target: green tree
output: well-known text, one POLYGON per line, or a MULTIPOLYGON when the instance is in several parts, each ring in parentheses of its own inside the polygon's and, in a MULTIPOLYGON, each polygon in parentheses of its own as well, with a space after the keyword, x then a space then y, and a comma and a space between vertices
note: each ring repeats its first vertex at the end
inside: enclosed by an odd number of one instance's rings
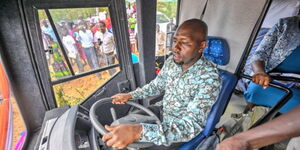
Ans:
MULTIPOLYGON (((85 19, 89 17, 95 16, 99 15, 97 13, 97 8, 98 10, 100 12, 106 11, 107 13, 109 12, 107 7, 98 7, 100 8, 93 7, 95 8, 76 8, 58 9, 51 9, 49 10, 52 18, 54 22, 58 22, 63 20, 72 21, 77 20, 81 17, 85 19)), ((43 19, 47 19, 47 18, 46 14, 44 10, 38 10, 39 19, 41 20, 43 19)))
POLYGON ((162 1, 158 1, 157 4, 157 11, 164 13, 167 17, 172 18, 176 17, 177 11, 177 0, 173 0, 173 1, 166 2, 162 1))

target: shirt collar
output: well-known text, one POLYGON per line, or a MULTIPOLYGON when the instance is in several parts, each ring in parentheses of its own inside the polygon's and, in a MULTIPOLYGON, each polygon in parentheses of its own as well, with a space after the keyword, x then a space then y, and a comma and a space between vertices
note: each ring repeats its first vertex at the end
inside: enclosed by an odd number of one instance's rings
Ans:
MULTIPOLYGON (((200 59, 197 61, 191 66, 186 70, 183 72, 192 71, 199 71, 199 68, 202 67, 207 60, 204 56, 203 58, 203 54, 200 59)), ((176 64, 173 59, 173 63, 179 68, 180 68, 181 72, 182 70, 182 69, 181 65, 176 64)))

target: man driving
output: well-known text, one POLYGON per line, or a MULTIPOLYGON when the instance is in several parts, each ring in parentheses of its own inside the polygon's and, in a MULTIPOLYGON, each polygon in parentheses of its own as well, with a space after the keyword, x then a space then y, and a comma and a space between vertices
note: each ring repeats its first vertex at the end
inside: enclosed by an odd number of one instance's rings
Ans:
MULTIPOLYGON (((164 93, 163 99, 152 107, 160 110, 157 116, 161 116, 162 125, 144 123, 133 125, 126 124, 115 126, 104 126, 110 132, 103 136, 102 140, 109 146, 120 149, 124 148, 135 141, 146 142, 152 142, 157 145, 167 146, 175 148, 180 146, 182 142, 188 141, 194 137, 202 131, 207 120, 207 116, 219 93, 221 86, 221 81, 216 67, 207 59, 202 56, 202 52, 207 44, 206 38, 207 34, 207 27, 206 23, 198 19, 191 19, 182 23, 174 36, 172 50, 173 48, 173 56, 167 59, 161 71, 154 80, 148 84, 129 93, 123 94, 119 94, 112 96, 113 99, 112 104, 122 104, 131 99, 143 99, 151 96, 155 96, 164 93)), ((159 147, 158 149, 163 149, 159 147)))

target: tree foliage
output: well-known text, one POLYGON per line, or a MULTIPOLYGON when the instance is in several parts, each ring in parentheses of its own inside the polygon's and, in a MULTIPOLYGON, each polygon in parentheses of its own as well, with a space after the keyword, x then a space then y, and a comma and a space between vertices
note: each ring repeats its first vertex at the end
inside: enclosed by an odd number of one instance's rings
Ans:
POLYGON ((158 1, 157 4, 157 11, 164 13, 164 14, 170 18, 172 18, 176 17, 177 9, 177 2, 176 4, 177 0, 172 0, 175 1, 176 1, 175 3, 173 2, 162 2, 158 1))
MULTIPOLYGON (((108 12, 108 8, 104 7, 99 7, 101 8, 77 8, 59 9, 51 9, 49 10, 52 18, 54 22, 58 22, 63 20, 68 21, 72 21, 77 20, 82 17, 84 19, 97 15, 97 12, 101 12, 105 11, 108 12)), ((39 10, 38 13, 40 20, 45 19, 47 19, 46 13, 42 10, 39 10)))

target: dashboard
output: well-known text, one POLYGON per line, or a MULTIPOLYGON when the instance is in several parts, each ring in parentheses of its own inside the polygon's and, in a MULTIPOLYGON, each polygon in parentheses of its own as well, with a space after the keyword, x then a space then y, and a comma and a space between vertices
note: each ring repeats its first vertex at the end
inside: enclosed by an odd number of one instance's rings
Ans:
POLYGON ((99 140, 99 135, 94 129, 91 124, 89 117, 89 111, 85 108, 79 105, 75 105, 67 110, 61 115, 48 120, 44 121, 42 129, 40 133, 39 140, 40 140, 36 146, 35 150, 100 150, 101 145, 105 147, 104 143, 99 140))

